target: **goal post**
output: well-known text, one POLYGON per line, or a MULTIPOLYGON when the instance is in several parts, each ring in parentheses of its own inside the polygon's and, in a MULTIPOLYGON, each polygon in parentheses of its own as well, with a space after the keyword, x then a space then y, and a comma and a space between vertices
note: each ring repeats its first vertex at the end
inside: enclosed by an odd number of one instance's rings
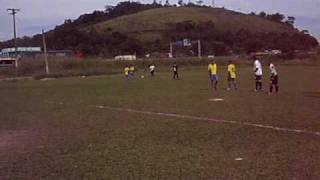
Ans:
POLYGON ((185 39, 178 41, 174 42, 170 42, 170 47, 169 56, 170 58, 174 57, 174 46, 181 47, 191 47, 193 43, 194 44, 197 44, 197 50, 198 52, 197 57, 201 59, 202 57, 202 53, 201 40, 196 40, 185 39))

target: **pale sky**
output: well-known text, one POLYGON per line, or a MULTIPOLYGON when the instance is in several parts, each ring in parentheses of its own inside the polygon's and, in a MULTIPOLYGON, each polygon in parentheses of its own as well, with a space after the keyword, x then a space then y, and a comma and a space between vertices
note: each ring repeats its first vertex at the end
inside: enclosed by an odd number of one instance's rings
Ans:
MULTIPOLYGON (((108 4, 114 5, 121 1, 111 0, 0 0, 0 41, 10 39, 12 38, 12 16, 8 15, 6 8, 20 8, 21 10, 17 15, 17 22, 18 36, 20 37, 26 35, 30 36, 41 32, 42 29, 50 30, 54 28, 55 26, 63 23, 65 19, 74 19, 84 13, 89 13, 95 10, 103 10, 105 5, 108 4)), ((247 12, 257 12, 264 11, 268 13, 272 13, 279 12, 284 14, 287 16, 292 16, 296 17, 296 24, 299 29, 306 29, 310 31, 312 35, 313 35, 320 39, 320 0, 215 0, 216 6, 238 11, 247 12)), ((146 3, 150 3, 154 0, 140 0, 140 2, 146 3)), ((203 0, 207 4, 211 4, 212 0, 203 0)), ((172 4, 177 2, 177 0, 169 0, 172 4)), ((190 0, 194 2, 196 0, 190 0)))

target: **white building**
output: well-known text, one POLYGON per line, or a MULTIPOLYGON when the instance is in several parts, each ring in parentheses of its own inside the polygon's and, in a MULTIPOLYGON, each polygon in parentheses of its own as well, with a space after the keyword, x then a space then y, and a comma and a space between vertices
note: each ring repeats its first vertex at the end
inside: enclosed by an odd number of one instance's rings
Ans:
MULTIPOLYGON (((41 47, 17 47, 17 53, 21 55, 28 54, 35 54, 43 52, 41 51, 41 47)), ((6 49, 2 49, 0 55, 4 57, 9 57, 15 54, 16 53, 15 48, 4 48, 6 49)))
POLYGON ((115 60, 123 60, 132 61, 137 59, 136 56, 137 55, 118 55, 120 56, 115 56, 115 60))

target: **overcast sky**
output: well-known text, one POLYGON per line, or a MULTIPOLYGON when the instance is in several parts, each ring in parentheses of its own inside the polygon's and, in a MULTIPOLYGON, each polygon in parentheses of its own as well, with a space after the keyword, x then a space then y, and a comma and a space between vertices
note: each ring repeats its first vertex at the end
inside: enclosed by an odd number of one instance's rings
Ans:
MULTIPOLYGON (((8 15, 6 8, 20 8, 21 10, 17 15, 17 20, 18 36, 31 35, 41 32, 41 29, 51 29, 58 25, 63 23, 66 18, 74 19, 84 13, 88 13, 94 10, 103 10, 105 5, 108 4, 114 5, 121 1, 111 0, 0 0, 0 41, 10 39, 12 36, 12 17, 8 15)), ((216 6, 223 7, 237 11, 248 12, 252 11, 257 12, 264 11, 268 13, 280 12, 287 15, 296 17, 296 25, 301 29, 307 29, 320 40, 320 0, 215 0, 216 6)), ((140 0, 140 2, 146 3, 150 3, 154 0, 140 0)), ((204 0, 207 4, 211 4, 212 0, 204 0)), ((172 3, 176 3, 178 0, 168 0, 172 3)), ((166 0, 162 0, 163 3, 166 0)))

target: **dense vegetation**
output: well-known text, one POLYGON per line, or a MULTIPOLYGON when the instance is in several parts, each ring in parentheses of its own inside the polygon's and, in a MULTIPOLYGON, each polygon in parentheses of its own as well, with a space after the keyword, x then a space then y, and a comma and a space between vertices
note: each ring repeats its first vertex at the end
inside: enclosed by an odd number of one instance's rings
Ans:
MULTIPOLYGON (((180 21, 168 21, 161 30, 143 29, 137 32, 128 32, 115 28, 107 23, 118 23, 119 27, 119 19, 127 15, 133 14, 159 8, 166 9, 177 5, 170 5, 168 0, 164 6, 155 2, 151 4, 143 4, 135 2, 121 2, 116 6, 106 6, 105 11, 94 11, 93 13, 81 15, 77 20, 66 20, 65 23, 46 33, 48 47, 51 49, 63 49, 80 50, 84 55, 110 57, 118 54, 131 53, 135 53, 141 56, 147 53, 158 52, 168 52, 169 47, 169 42, 177 41, 186 38, 196 40, 202 40, 203 52, 204 55, 210 54, 221 55, 236 53, 247 53, 272 49, 279 49, 287 53, 291 53, 297 50, 310 50, 318 45, 317 40, 304 31, 300 32, 294 28, 294 17, 286 17, 280 13, 272 14, 267 14, 263 12, 259 14, 251 13, 247 15, 229 11, 223 9, 222 14, 226 12, 238 17, 243 16, 247 17, 254 16, 260 24, 266 22, 281 25, 276 25, 274 29, 286 29, 279 31, 273 30, 257 31, 249 25, 245 28, 239 28, 221 27, 222 25, 209 20, 207 21, 198 21, 195 19, 180 21), (158 37, 152 40, 147 41, 133 34, 148 34, 143 31, 149 31, 156 32, 158 37), (98 26, 107 27, 101 30, 98 26)), ((18 46, 41 46, 42 42, 42 36, 38 34, 32 37, 24 37, 18 39, 18 46)), ((199 9, 205 11, 213 8, 205 6, 192 4, 193 3, 186 4, 180 1, 178 5, 199 9)), ((0 43, 0 48, 13 46, 13 40, 0 43)), ((197 52, 196 44, 188 49, 192 52, 197 52)), ((159 23, 156 19, 153 23, 159 23)), ((246 21, 242 18, 241 21, 246 21)))
MULTIPOLYGON (((279 49, 284 52, 291 53, 297 50, 309 50, 317 45, 317 41, 312 37, 306 34, 297 32, 291 34, 286 32, 280 33, 269 32, 253 33, 246 29, 242 29, 234 33, 230 31, 221 32, 215 29, 215 24, 210 21, 202 23, 196 24, 191 21, 186 21, 184 22, 175 24, 172 28, 166 31, 166 35, 172 39, 177 40, 183 39, 184 37, 188 37, 191 39, 198 39, 202 40, 204 51, 208 54, 212 54, 225 55, 233 52, 236 53, 247 53, 270 49, 279 49)), ((195 49, 197 48, 193 47, 195 49)))

